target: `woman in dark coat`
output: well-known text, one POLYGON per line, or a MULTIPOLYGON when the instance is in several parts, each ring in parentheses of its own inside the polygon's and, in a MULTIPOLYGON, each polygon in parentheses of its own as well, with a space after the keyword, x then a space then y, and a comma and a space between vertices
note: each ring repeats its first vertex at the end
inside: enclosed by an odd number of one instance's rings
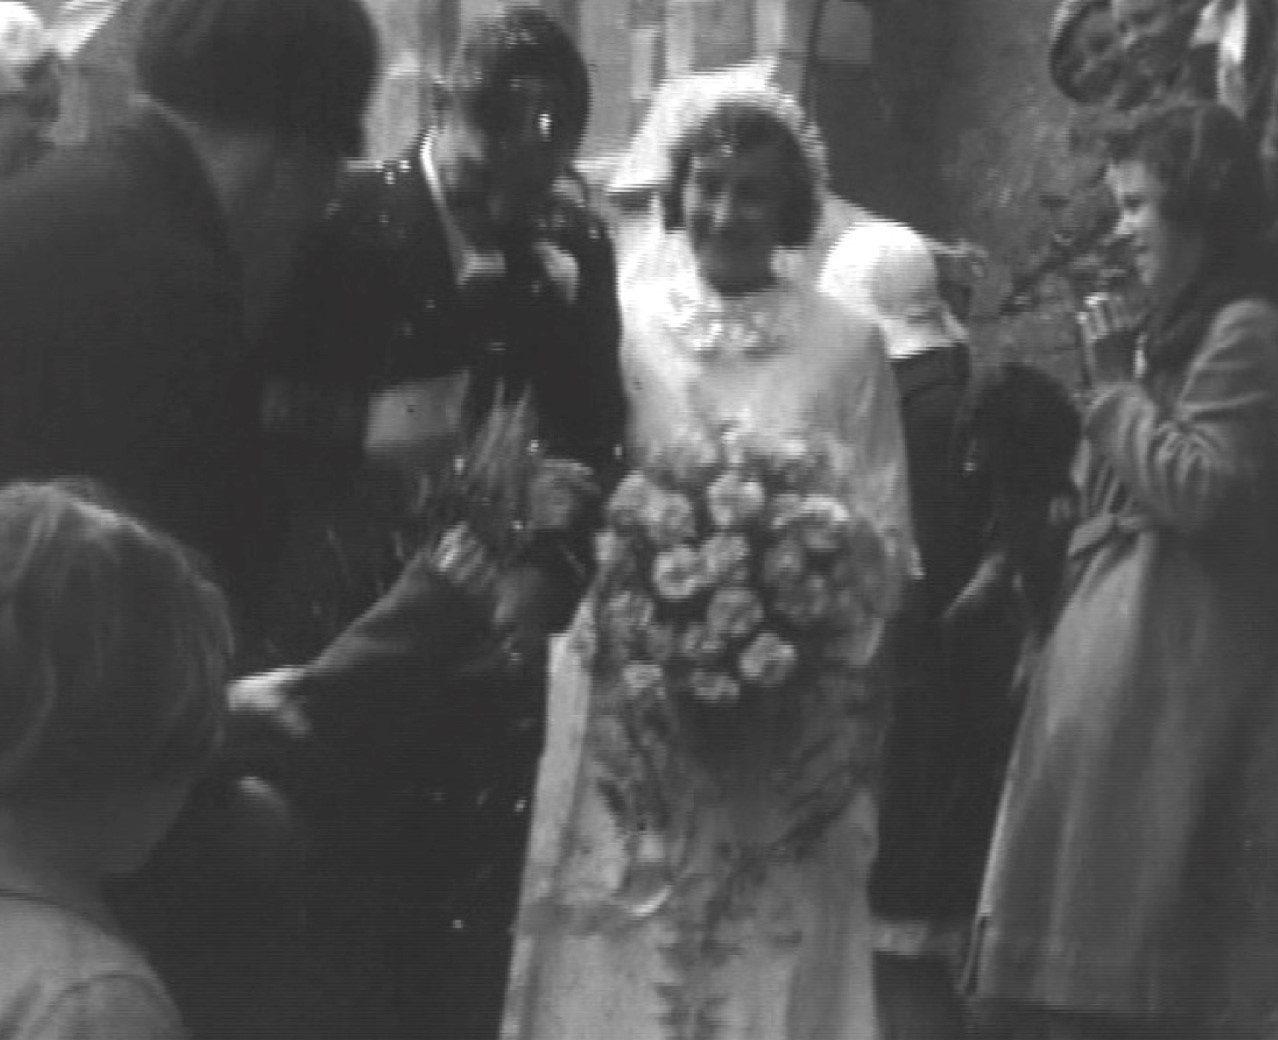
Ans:
POLYGON ((1238 753, 1272 670, 1278 434, 1278 308, 1267 296, 1255 236, 1265 225, 1257 159, 1242 124, 1221 105, 1181 104, 1144 114, 1108 143, 1108 180, 1121 212, 1120 226, 1152 305, 1139 341, 1091 311, 1083 316, 1086 367, 1092 379, 1080 462, 1081 520, 1071 540, 1062 611, 1039 663, 1014 753, 980 908, 973 965, 977 996, 1004 1004, 1010 1037, 1200 1038, 1221 1034, 1221 966, 1235 916, 1237 864, 1245 839, 1236 814, 1238 753))

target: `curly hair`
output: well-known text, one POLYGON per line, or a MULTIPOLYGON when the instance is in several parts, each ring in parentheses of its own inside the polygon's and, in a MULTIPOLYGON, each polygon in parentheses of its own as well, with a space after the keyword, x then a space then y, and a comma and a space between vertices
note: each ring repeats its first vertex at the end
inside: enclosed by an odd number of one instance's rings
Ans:
POLYGON ((90 482, 16 483, 0 491, 0 793, 10 797, 191 775, 206 765, 221 739, 225 716, 224 690, 233 644, 226 601, 190 552, 175 541, 105 503, 109 496, 90 482))
POLYGON ((677 230, 684 226, 682 196, 694 159, 716 152, 738 153, 772 145, 780 147, 786 174, 786 198, 782 210, 780 246, 796 248, 808 244, 816 232, 821 213, 826 177, 824 146, 819 135, 793 101, 781 93, 744 91, 726 96, 672 143, 668 165, 670 176, 660 196, 666 229, 677 230))
POLYGON ((1139 110, 1129 117, 1108 127, 1104 135, 1104 156, 1110 164, 1133 162, 1142 164, 1164 187, 1160 210, 1168 220, 1201 230, 1215 253, 1228 252, 1255 242, 1268 225, 1269 211, 1258 152, 1243 122, 1225 106, 1210 102, 1180 101, 1139 110))

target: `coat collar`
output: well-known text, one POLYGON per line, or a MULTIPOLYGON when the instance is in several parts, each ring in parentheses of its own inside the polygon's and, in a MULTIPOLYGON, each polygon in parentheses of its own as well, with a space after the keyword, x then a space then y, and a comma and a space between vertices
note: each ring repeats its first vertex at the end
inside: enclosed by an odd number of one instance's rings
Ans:
POLYGON ((1185 365, 1201 343, 1215 315, 1226 305, 1242 298, 1256 296, 1268 297, 1272 294, 1253 262, 1214 262, 1184 289, 1166 306, 1151 313, 1147 327, 1145 358, 1150 370, 1178 371, 1185 365))

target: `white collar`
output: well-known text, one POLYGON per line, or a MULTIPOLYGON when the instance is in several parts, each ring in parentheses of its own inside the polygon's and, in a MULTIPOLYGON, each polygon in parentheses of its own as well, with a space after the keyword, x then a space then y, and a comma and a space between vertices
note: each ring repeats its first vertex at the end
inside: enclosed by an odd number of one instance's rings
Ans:
POLYGON ((450 211, 439 172, 433 160, 434 134, 428 134, 423 141, 417 157, 429 190, 435 201, 445 235, 446 244, 453 268, 455 278, 460 279, 468 257, 473 251, 450 211))

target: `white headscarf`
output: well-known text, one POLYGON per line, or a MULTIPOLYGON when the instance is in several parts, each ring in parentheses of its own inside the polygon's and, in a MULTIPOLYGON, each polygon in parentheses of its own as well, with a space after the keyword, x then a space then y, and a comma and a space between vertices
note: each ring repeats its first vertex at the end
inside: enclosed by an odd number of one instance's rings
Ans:
POLYGON ((819 278, 818 288, 842 305, 876 322, 883 332, 888 356, 895 361, 932 351, 952 348, 967 339, 967 334, 940 294, 937 267, 928 244, 919 234, 904 225, 886 221, 872 221, 849 228, 831 250, 819 278))

